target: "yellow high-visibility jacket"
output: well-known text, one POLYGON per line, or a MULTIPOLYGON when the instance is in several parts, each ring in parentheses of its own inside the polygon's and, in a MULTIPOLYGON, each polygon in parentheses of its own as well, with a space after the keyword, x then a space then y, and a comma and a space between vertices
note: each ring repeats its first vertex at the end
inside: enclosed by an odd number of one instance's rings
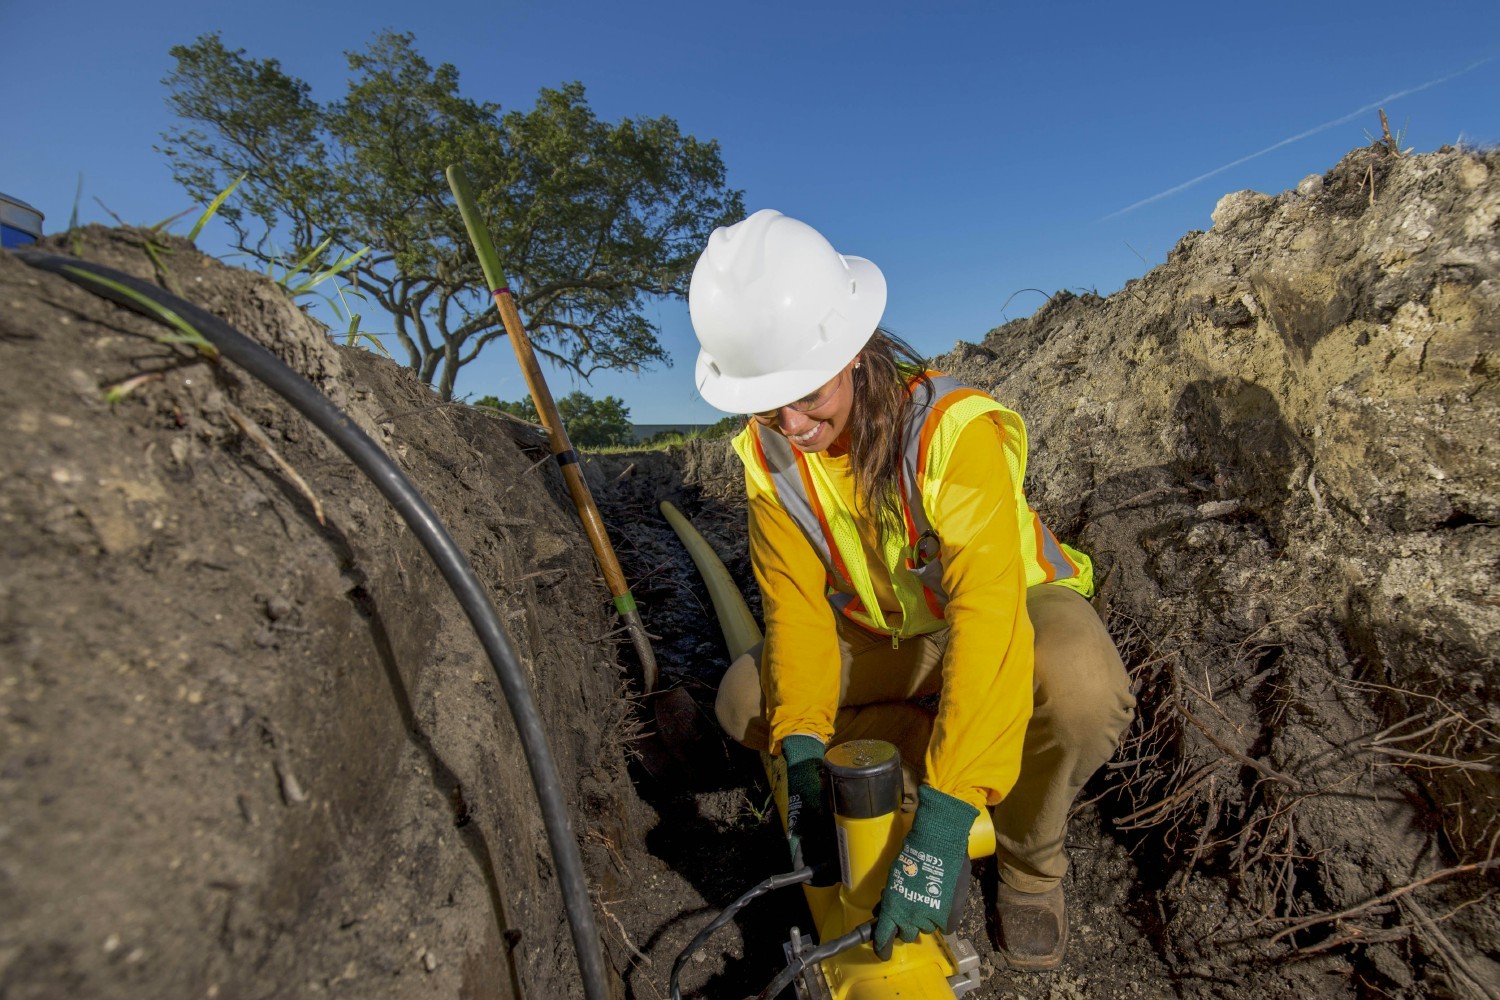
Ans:
POLYGON ((915 378, 903 442, 902 499, 904 533, 882 537, 873 518, 859 515, 847 454, 799 452, 777 432, 752 421, 733 443, 746 469, 752 561, 762 593, 767 638, 761 664, 773 749, 791 732, 831 737, 839 692, 839 655, 833 615, 842 614, 865 628, 900 638, 950 629, 935 725, 926 760, 927 783, 980 808, 1000 801, 1015 783, 1032 694, 1033 636, 1024 601, 1026 586, 1054 582, 1090 595, 1093 568, 1085 555, 1059 543, 1027 504, 1022 488, 1026 451, 1025 427, 1020 417, 980 392, 932 371, 926 384, 915 378))

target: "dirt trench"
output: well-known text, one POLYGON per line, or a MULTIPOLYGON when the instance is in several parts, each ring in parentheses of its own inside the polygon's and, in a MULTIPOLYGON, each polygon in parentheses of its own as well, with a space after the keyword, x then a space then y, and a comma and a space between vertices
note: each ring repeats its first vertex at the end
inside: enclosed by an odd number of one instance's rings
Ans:
MULTIPOLYGON (((1074 948, 1055 977, 1011 976, 994 963, 982 881, 969 907, 968 937, 984 945, 988 996, 1389 996, 1500 997, 1500 776, 1500 539, 1500 437, 1495 361, 1500 324, 1500 152, 1451 149, 1411 158, 1376 143, 1278 196, 1239 191, 1220 200, 1211 231, 1186 235, 1163 265, 1109 298, 1059 293, 1033 317, 1003 326, 933 362, 1026 414, 1030 430, 1029 497, 1061 535, 1094 554, 1101 587, 1096 603, 1130 664, 1141 710, 1117 757, 1089 786, 1070 830, 1074 948)), ((739 580, 752 589, 738 522, 720 519, 741 498, 734 461, 722 446, 700 445, 679 454, 683 484, 702 490, 716 548, 739 580)), ((645 514, 652 481, 617 520, 643 551, 659 533, 645 514)), ((671 562, 654 550, 640 572, 671 562)))
MULTIPOLYGON (((1067 297, 937 362, 1023 411, 1032 429, 1031 497, 1061 534, 1095 553, 1102 579, 1099 604, 1131 664, 1143 708, 1119 756, 1087 790, 1069 831, 1072 950, 1060 972, 1032 976, 1003 970, 992 949, 990 866, 980 864, 961 932, 980 949, 984 982, 972 997, 1486 997, 1496 993, 1495 806, 1496 461, 1497 155, 1460 151, 1394 158, 1372 147, 1283 196, 1230 195, 1208 233, 1188 235, 1163 266, 1109 299, 1067 297)), ((581 997, 549 852, 513 725, 483 654, 435 570, 382 498, 319 434, 257 383, 158 337, 162 328, 0 252, 0 395, 8 441, 0 495, 0 997, 581 997)), ((492 592, 551 733, 618 997, 663 998, 672 960, 719 908, 786 861, 756 762, 712 726, 711 697, 724 656, 701 583, 655 506, 668 498, 694 519, 757 606, 744 548, 742 485, 726 444, 700 441, 670 452, 587 458, 584 464, 652 635, 666 694, 647 699, 555 467, 538 437, 479 411, 442 403, 395 364, 333 343, 270 283, 147 232, 92 229, 52 245, 179 291, 272 349, 350 413, 427 495, 492 592)), ((792 894, 759 902, 716 936, 683 978, 693 996, 751 996, 772 977, 801 906, 792 894)))

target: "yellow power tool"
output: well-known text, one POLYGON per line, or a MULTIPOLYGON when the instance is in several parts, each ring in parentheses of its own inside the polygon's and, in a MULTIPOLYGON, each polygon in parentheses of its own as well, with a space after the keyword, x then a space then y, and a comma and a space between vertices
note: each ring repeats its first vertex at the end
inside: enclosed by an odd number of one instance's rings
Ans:
MULTIPOLYGON (((910 827, 913 814, 901 810, 902 784, 899 754, 892 744, 878 740, 859 740, 829 747, 825 760, 831 783, 842 876, 841 882, 825 887, 803 886, 812 919, 813 935, 804 935, 794 926, 786 947, 789 964, 799 966, 818 942, 836 942, 871 921, 890 868, 910 827)), ((972 944, 950 932, 921 935, 911 944, 896 939, 889 960, 879 960, 868 940, 805 967, 794 981, 800 1000, 952 1000, 979 986, 979 958, 972 944)), ((761 630, 722 562, 690 522, 667 501, 660 507, 683 543, 707 585, 732 661, 761 640, 761 630)), ((994 853, 996 839, 988 812, 983 810, 970 833, 969 856, 976 859, 994 853)), ((762 754, 784 827, 787 801, 785 765, 781 758, 762 754)))

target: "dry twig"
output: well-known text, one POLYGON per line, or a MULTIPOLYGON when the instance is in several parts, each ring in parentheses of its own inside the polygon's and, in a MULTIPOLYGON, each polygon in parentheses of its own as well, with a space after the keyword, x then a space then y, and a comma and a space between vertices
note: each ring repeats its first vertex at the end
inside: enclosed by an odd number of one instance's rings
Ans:
POLYGON ((231 404, 227 409, 228 416, 244 434, 263 449, 290 480, 302 495, 311 503, 317 521, 321 526, 326 524, 324 513, 321 502, 298 472, 282 458, 269 438, 263 430, 231 404))
POLYGON ((512 483, 499 495, 503 497, 513 490, 521 481, 524 477, 549 461, 553 460, 554 456, 549 453, 535 462, 521 473, 521 475, 514 477, 512 483))
POLYGON ((1346 945, 1365 945, 1407 939, 1411 934, 1410 929, 1404 926, 1382 929, 1350 926, 1342 935, 1296 949, 1293 954, 1299 957, 1307 957, 1333 950, 1346 945))
POLYGON ((1454 866, 1439 871, 1334 914, 1320 914, 1299 920, 1275 934, 1269 941, 1273 944, 1295 933, 1320 924, 1336 922, 1361 914, 1394 901, 1419 888, 1456 875, 1490 869, 1500 865, 1500 857, 1492 857, 1484 861, 1454 866))
POLYGON ((653 964, 651 958, 634 945, 627 933, 623 925, 608 907, 608 903, 603 900, 599 900, 599 907, 604 914, 610 918, 617 930, 623 942, 633 955, 644 965, 649 966, 653 964))
POLYGON ((1383 140, 1387 151, 1392 157, 1399 157, 1404 155, 1399 143, 1392 135, 1385 110, 1381 107, 1378 111, 1381 123, 1383 140))

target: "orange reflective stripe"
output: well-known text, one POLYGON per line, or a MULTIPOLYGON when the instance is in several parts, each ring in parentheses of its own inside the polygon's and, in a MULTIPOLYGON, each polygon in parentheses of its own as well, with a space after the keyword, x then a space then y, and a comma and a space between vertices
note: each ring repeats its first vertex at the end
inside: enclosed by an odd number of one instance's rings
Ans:
POLYGON ((912 395, 915 387, 924 377, 930 380, 934 378, 943 377, 941 372, 934 370, 928 369, 922 372, 908 376, 905 383, 908 396, 912 395))
POLYGON ((1040 519, 1039 515, 1032 511, 1033 516, 1039 526, 1039 538, 1041 545, 1039 552, 1039 560, 1060 568, 1058 564, 1066 564, 1070 572, 1066 574, 1061 574, 1063 578, 1078 574, 1078 567, 1058 542, 1053 534, 1040 519))
POLYGON ((860 629, 873 635, 884 637, 889 637, 891 633, 881 631, 869 623, 861 620, 858 614, 869 614, 861 599, 857 596, 848 595, 841 592, 832 592, 829 597, 830 604, 837 612, 860 629))
POLYGON ((976 389, 965 387, 950 392, 935 404, 926 419, 922 429, 916 467, 925 480, 930 442, 951 405, 960 401, 977 396, 988 398, 985 394, 976 389))
POLYGON ((817 454, 803 455, 773 430, 750 420, 733 444, 751 479, 789 514, 824 562, 828 598, 835 611, 874 634, 915 634, 940 628, 946 617, 941 544, 931 560, 923 557, 918 545, 937 534, 927 518, 946 476, 946 467, 964 428, 976 419, 989 418, 997 428, 1016 499, 1020 555, 1025 566, 1027 586, 1048 582, 1061 583, 1086 596, 1092 591, 1092 563, 1085 554, 1064 547, 1026 501, 1023 484, 1027 435, 1021 418, 984 393, 935 371, 905 377, 911 398, 900 432, 901 464, 898 471, 898 493, 904 531, 881 536, 875 549, 869 553, 839 484, 817 454), (903 616, 899 628, 886 623, 882 606, 874 606, 876 566, 884 569, 903 616))
POLYGON ((929 610, 935 618, 942 620, 946 620, 945 608, 934 591, 924 585, 923 590, 923 595, 929 610))
POLYGON ((807 495, 825 540, 833 565, 850 589, 854 589, 854 585, 835 540, 818 492, 814 485, 806 458, 801 452, 794 449, 794 455, 802 481, 804 491, 807 495))
POLYGON ((1038 516, 1033 512, 1031 518, 1035 533, 1035 548, 1034 557, 1036 561, 1044 571, 1044 579, 1040 582, 1051 582, 1057 577, 1056 567, 1049 561, 1044 553, 1046 547, 1043 532, 1046 531, 1038 516))
MULTIPOLYGON (((753 433, 751 437, 760 466, 765 471, 772 492, 777 495, 778 502, 783 502, 776 485, 776 477, 770 472, 770 464, 765 452, 759 433, 753 433)), ((804 490, 813 498, 812 503, 824 528, 825 539, 830 536, 821 509, 818 505, 815 492, 809 489, 810 484, 805 467, 801 469, 799 461, 799 468, 803 475, 804 490)), ((831 592, 837 587, 831 572, 826 572, 826 586, 831 592)), ((834 560, 839 559, 834 549, 834 560)), ((840 566, 841 571, 848 573, 840 566)), ((753 419, 746 424, 753 423, 753 419)))

